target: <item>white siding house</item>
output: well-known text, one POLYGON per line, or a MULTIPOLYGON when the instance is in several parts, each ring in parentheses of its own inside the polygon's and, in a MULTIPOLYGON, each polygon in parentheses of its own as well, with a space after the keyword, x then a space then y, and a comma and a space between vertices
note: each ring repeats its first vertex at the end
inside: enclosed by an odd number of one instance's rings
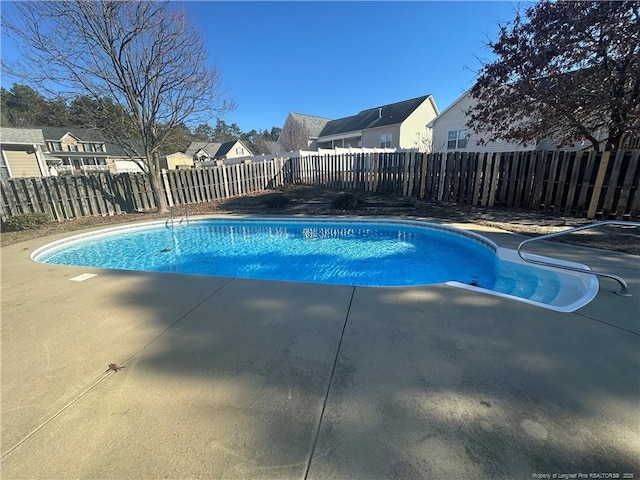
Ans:
POLYGON ((41 130, 37 129, 5 128, 0 128, 0 178, 25 177, 34 177, 49 176, 49 171, 46 164, 44 150, 45 141, 41 130))
POLYGON ((481 138, 486 138, 488 134, 481 132, 474 132, 467 127, 467 117, 464 112, 468 110, 475 104, 475 100, 470 96, 470 92, 466 91, 463 95, 458 98, 426 126, 432 130, 432 152, 441 153, 461 151, 472 152, 495 152, 531 150, 534 146, 524 147, 518 144, 504 141, 498 141, 480 145, 481 138))
MULTIPOLYGON (((475 132, 467 127, 467 116, 464 112, 469 110, 477 102, 471 97, 469 89, 443 111, 433 120, 426 125, 432 132, 432 151, 438 153, 454 152, 458 151, 465 152, 507 152, 531 150, 550 150, 558 148, 558 143, 549 138, 541 139, 534 144, 524 146, 517 143, 500 140, 480 145, 481 138, 488 138, 489 134, 485 132, 475 132)), ((591 147, 590 141, 576 142, 572 145, 561 146, 562 150, 577 151, 591 147)), ((595 136, 600 139, 607 138, 604 131, 595 136)))

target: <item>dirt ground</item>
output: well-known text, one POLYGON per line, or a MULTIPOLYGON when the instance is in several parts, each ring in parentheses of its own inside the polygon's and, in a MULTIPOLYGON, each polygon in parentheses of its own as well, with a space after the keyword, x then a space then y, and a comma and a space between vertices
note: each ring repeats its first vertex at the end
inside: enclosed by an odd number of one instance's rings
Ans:
MULTIPOLYGON (((347 211, 333 209, 331 203, 343 191, 318 187, 288 186, 278 189, 219 201, 188 205, 189 215, 234 213, 240 214, 301 215, 372 215, 394 217, 420 217, 451 222, 467 222, 485 225, 533 237, 591 223, 585 219, 560 216, 546 213, 496 208, 483 208, 464 205, 426 202, 404 197, 395 197, 367 192, 351 192, 364 200, 364 207, 347 211)), ((35 230, 16 232, 1 232, 0 237, 2 247, 33 238, 98 226, 107 226, 128 222, 169 218, 169 216, 152 213, 137 213, 106 217, 86 217, 64 222, 51 222, 35 230)), ((639 229, 631 226, 605 226, 600 228, 570 234, 555 241, 640 255, 639 229)), ((175 208, 175 214, 178 218, 184 215, 184 206, 175 208)))

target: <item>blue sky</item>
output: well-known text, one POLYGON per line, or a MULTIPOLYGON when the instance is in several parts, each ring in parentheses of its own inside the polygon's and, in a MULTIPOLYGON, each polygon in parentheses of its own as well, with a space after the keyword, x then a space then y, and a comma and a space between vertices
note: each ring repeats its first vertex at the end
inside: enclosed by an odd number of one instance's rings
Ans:
MULTIPOLYGON (((222 116, 227 123, 236 123, 243 131, 269 129, 274 126, 282 127, 289 111, 331 118, 338 118, 355 114, 362 110, 427 94, 433 95, 441 111, 471 86, 482 61, 492 58, 486 43, 497 38, 499 26, 514 18, 518 3, 507 1, 424 1, 394 2, 292 1, 266 2, 188 1, 174 3, 183 5, 189 18, 205 39, 212 64, 219 71, 226 93, 237 101, 237 109, 222 116)), ((11 87, 4 78, 2 86, 11 87)))
POLYGON ((238 108, 222 118, 228 123, 237 123, 243 131, 282 126, 289 111, 331 118, 338 118, 356 114, 361 110, 432 93, 441 111, 471 86, 483 60, 492 58, 486 42, 498 38, 499 24, 512 20, 518 5, 514 2, 449 1, 445 2, 203 2, 183 2, 188 15, 205 37, 212 61, 221 74, 226 90, 237 102, 238 108))

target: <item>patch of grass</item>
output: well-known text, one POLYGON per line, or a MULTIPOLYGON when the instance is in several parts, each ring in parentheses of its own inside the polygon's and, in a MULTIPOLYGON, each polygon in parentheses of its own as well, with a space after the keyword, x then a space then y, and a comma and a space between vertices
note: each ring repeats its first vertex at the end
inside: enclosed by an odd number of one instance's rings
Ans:
POLYGON ((287 207, 290 202, 289 198, 281 194, 273 194, 267 196, 262 202, 264 206, 270 209, 283 209, 287 207))
POLYGON ((337 196, 332 202, 332 208, 340 210, 353 210, 361 208, 365 206, 365 201, 360 197, 356 195, 349 193, 344 193, 337 196))
POLYGON ((2 231, 22 231, 35 229, 51 221, 51 217, 45 213, 26 213, 24 214, 17 214, 10 217, 2 223, 2 231))

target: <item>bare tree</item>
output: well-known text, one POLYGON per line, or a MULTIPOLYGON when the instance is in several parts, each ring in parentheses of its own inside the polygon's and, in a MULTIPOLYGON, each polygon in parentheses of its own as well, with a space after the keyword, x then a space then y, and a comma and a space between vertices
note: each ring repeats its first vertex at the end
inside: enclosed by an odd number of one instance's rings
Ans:
POLYGON ((168 2, 92 0, 45 2, 16 2, 11 10, 3 9, 2 26, 16 44, 21 59, 10 64, 3 60, 3 69, 44 89, 71 96, 79 94, 87 95, 99 103, 113 101, 124 114, 115 116, 103 127, 105 136, 125 150, 132 160, 139 161, 148 173, 159 211, 168 211, 160 174, 159 153, 176 127, 191 124, 206 123, 213 115, 234 108, 234 102, 222 99, 218 71, 208 66, 206 49, 202 38, 188 21, 184 12, 168 2))
POLYGON ((290 116, 285 126, 280 135, 279 142, 284 150, 285 151, 289 151, 306 150, 309 146, 309 134, 302 120, 290 116))

